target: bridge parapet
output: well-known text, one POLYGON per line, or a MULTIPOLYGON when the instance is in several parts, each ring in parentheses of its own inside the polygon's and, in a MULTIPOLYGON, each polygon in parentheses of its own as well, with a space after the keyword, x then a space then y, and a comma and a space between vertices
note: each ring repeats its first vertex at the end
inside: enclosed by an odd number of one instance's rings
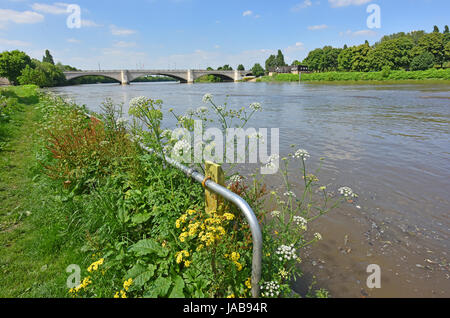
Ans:
POLYGON ((87 70, 85 71, 67 71, 63 73, 68 81, 69 80, 84 76, 102 76, 114 79, 124 85, 129 83, 137 78, 144 76, 155 75, 167 76, 175 78, 184 83, 194 83, 196 79, 206 75, 214 75, 234 81, 241 81, 246 75, 251 74, 251 71, 242 71, 234 70, 230 71, 216 70, 87 70))

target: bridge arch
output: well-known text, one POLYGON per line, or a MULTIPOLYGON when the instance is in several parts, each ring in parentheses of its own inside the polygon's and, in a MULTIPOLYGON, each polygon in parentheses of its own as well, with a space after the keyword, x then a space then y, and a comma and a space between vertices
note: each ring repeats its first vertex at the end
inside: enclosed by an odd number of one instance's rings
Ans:
POLYGON ((109 73, 107 74, 99 72, 100 73, 95 73, 91 72, 87 73, 82 73, 76 72, 78 73, 71 74, 69 73, 65 74, 66 80, 68 81, 84 77, 95 76, 100 76, 111 79, 119 83, 121 83, 121 74, 117 74, 109 73))
POLYGON ((214 72, 210 71, 212 72, 199 73, 201 72, 195 74, 194 79, 195 80, 200 78, 204 76, 212 75, 218 77, 223 80, 229 82, 234 82, 235 78, 231 75, 225 74, 218 72, 214 72))
POLYGON ((169 73, 159 72, 144 72, 140 73, 135 73, 129 74, 128 78, 129 82, 132 82, 136 80, 137 78, 149 76, 164 76, 172 78, 180 82, 181 83, 186 83, 187 81, 187 79, 186 78, 181 76, 182 75, 177 75, 169 73))

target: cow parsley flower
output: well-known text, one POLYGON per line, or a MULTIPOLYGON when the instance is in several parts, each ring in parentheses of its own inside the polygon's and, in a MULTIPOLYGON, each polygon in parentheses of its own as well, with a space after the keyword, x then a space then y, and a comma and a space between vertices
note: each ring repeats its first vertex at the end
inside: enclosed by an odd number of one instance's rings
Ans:
POLYGON ((294 218, 293 219, 296 224, 302 229, 306 231, 307 229, 307 220, 304 218, 300 216, 294 216, 294 218))
POLYGON ((268 281, 270 282, 266 282, 261 286, 262 296, 265 297, 275 297, 279 296, 280 292, 280 285, 274 281, 268 281))
POLYGON ((320 233, 315 233, 314 236, 315 239, 318 240, 322 240, 322 237, 320 233))
POLYGON ((282 212, 278 211, 275 210, 271 212, 272 217, 278 217, 282 214, 280 213, 282 212))
POLYGON ((250 108, 251 109, 256 112, 259 111, 263 110, 262 109, 261 104, 256 102, 257 103, 253 103, 249 106, 250 108))
POLYGON ((209 93, 208 93, 204 95, 203 98, 203 102, 206 103, 211 102, 213 99, 213 95, 209 93))
POLYGON ((294 248, 294 244, 290 244, 292 245, 282 245, 279 247, 278 248, 275 253, 279 256, 279 260, 281 261, 284 259, 288 260, 295 259, 296 257, 296 249, 294 248))
POLYGON ((116 120, 116 125, 119 126, 123 126, 127 124, 128 120, 127 118, 121 117, 116 120))
POLYGON ((356 195, 351 188, 347 187, 342 187, 338 189, 338 192, 342 195, 346 197, 357 197, 357 193, 356 195))
POLYGON ((291 191, 288 191, 284 193, 284 197, 285 196, 296 198, 296 194, 295 193, 291 191))
POLYGON ((132 108, 133 108, 141 106, 146 104, 147 102, 147 98, 143 96, 139 96, 132 99, 131 100, 129 104, 131 109, 132 108))
POLYGON ((278 168, 278 164, 277 161, 279 160, 279 156, 278 154, 274 154, 269 157, 268 162, 265 167, 271 169, 276 169, 278 168))
POLYGON ((303 149, 298 149, 294 154, 292 157, 295 159, 301 159, 305 160, 310 157, 310 155, 308 151, 303 149))

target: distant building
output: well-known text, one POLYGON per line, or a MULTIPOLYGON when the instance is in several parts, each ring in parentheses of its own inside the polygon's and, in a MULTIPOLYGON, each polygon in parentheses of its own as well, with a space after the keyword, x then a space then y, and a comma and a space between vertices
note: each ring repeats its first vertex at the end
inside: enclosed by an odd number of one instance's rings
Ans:
POLYGON ((273 74, 288 73, 294 74, 298 74, 302 72, 307 72, 309 71, 307 66, 305 65, 294 65, 290 66, 286 66, 269 68, 269 76, 272 76, 273 74))
POLYGON ((0 85, 9 85, 10 83, 8 79, 6 78, 0 77, 0 85))

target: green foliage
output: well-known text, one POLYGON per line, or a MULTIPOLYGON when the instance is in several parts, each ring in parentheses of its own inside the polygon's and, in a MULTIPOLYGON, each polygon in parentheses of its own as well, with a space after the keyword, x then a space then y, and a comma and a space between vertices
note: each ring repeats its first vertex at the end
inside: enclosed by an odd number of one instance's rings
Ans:
POLYGON ((246 70, 245 69, 245 68, 242 64, 239 64, 238 68, 237 66, 237 70, 242 71, 246 70))
POLYGON ((5 77, 13 84, 17 84, 17 79, 21 74, 22 70, 27 66, 32 66, 31 59, 28 55, 23 52, 16 50, 12 51, 6 51, 0 54, 0 76, 5 77))
POLYGON ((328 71, 337 70, 338 66, 338 58, 342 50, 343 49, 337 49, 330 46, 326 46, 321 49, 316 49, 310 52, 307 57, 303 60, 303 64, 307 65, 310 70, 315 71, 328 71))
POLYGON ((278 50, 278 51, 277 55, 272 55, 267 59, 265 63, 265 67, 266 71, 270 71, 268 70, 277 67, 287 66, 286 62, 285 64, 284 56, 281 50, 278 50))
POLYGON ((229 65, 227 64, 223 66, 218 68, 217 70, 230 71, 234 69, 229 65))
POLYGON ((53 58, 53 56, 51 55, 49 50, 46 50, 42 60, 43 63, 48 63, 54 65, 55 65, 53 58))
POLYGON ((33 68, 28 65, 22 70, 21 75, 17 78, 18 82, 22 85, 27 85, 31 84, 36 85, 40 87, 50 87, 57 86, 61 85, 65 83, 65 77, 60 68, 50 63, 33 60, 33 68))
POLYGON ((252 68, 251 70, 253 75, 257 77, 263 76, 265 73, 265 71, 263 67, 258 63, 256 63, 252 68))
MULTIPOLYGON (((408 80, 450 80, 450 69, 434 69, 434 68, 424 71, 416 71, 390 70, 386 67, 384 71, 378 72, 331 72, 302 74, 301 81, 373 81, 408 80)), ((300 76, 293 74, 278 74, 271 77, 266 76, 262 78, 262 81, 298 81, 300 76)))
POLYGON ((433 67, 435 63, 434 55, 428 52, 425 52, 420 55, 414 57, 411 63, 411 70, 416 71, 421 70, 425 70, 429 69, 433 67))

